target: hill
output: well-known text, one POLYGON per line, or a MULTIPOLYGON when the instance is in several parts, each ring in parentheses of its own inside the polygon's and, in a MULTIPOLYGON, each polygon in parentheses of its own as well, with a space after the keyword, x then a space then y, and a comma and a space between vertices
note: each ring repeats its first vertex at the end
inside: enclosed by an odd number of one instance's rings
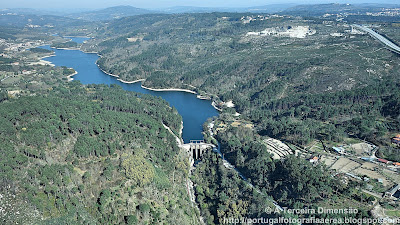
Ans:
POLYGON ((48 15, 44 15, 22 14, 2 14, 0 17, 0 26, 23 27, 39 29, 55 29, 69 27, 74 27, 83 26, 88 24, 88 22, 76 19, 58 16, 48 15))
POLYGON ((287 3, 285 4, 272 4, 259 6, 249 7, 242 10, 237 12, 241 12, 266 13, 277 13, 283 11, 296 5, 297 4, 291 3, 287 3))
POLYGON ((78 81, 67 82, 69 76, 75 73, 75 69, 64 67, 52 67, 41 58, 52 54, 52 51, 33 47, 52 41, 56 42, 61 38, 30 31, 24 28, 11 28, 5 31, 11 36, 3 41, 6 47, 25 44, 31 46, 30 50, 18 51, 1 48, 0 67, 0 203, 0 224, 134 224, 138 223, 199 224, 198 213, 189 198, 186 186, 189 167, 186 154, 181 152, 175 140, 182 130, 182 119, 177 111, 160 98, 123 90, 117 85, 81 85, 78 81))
POLYGON ((24 8, 3 8, 5 9, 0 9, 0 13, 3 14, 7 14, 12 15, 10 14, 27 15, 37 15, 41 16, 45 15, 62 16, 66 15, 67 14, 77 13, 79 12, 88 11, 88 9, 79 8, 79 9, 64 8, 54 9, 55 8, 47 9, 42 9, 24 8))
POLYGON ((127 92, 118 87, 94 86, 83 87, 77 81, 66 85, 62 85, 44 95, 26 96, 7 100, 0 103, 0 141, 2 145, 0 165, 0 201, 6 213, 0 212, 0 220, 7 223, 11 221, 26 224, 38 223, 45 224, 115 224, 151 221, 166 222, 173 224, 190 224, 197 220, 185 189, 187 170, 185 158, 181 158, 180 152, 174 137, 163 127, 163 123, 170 127, 173 132, 179 133, 181 119, 175 110, 167 106, 166 102, 154 97, 127 92), (177 202, 181 207, 175 208, 177 202))
POLYGON ((203 7, 183 6, 179 6, 160 9, 157 11, 168 13, 201 13, 222 12, 244 12, 265 13, 276 13, 282 11, 291 7, 295 5, 296 4, 269 4, 271 5, 266 5, 250 7, 203 7))
POLYGON ((130 6, 114 6, 116 7, 111 7, 99 10, 82 12, 66 15, 67 17, 71 18, 84 20, 91 21, 103 21, 122 18, 123 17, 146 14, 155 13, 155 12, 150 10, 138 8, 130 6))

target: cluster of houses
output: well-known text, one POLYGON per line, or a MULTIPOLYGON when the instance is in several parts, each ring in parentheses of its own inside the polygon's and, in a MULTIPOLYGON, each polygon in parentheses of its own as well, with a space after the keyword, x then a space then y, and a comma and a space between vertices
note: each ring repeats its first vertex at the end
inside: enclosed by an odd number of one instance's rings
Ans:
POLYGON ((391 165, 400 166, 400 162, 393 162, 385 159, 379 158, 361 157, 363 158, 360 158, 365 161, 367 161, 371 162, 376 161, 380 163, 387 164, 391 165))
POLYGON ((22 52, 27 50, 27 49, 42 45, 45 43, 45 42, 41 40, 35 41, 28 41, 23 43, 19 43, 9 42, 3 39, 0 39, 0 44, 4 46, 6 48, 3 50, 7 51, 16 52, 22 52))
POLYGON ((309 158, 309 162, 313 163, 318 162, 320 157, 316 156, 311 156, 313 157, 309 158))

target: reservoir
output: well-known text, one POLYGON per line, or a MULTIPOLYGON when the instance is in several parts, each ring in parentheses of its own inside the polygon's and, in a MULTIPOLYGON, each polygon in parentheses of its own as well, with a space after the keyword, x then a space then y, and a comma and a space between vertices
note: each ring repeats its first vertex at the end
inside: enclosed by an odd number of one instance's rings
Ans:
MULTIPOLYGON (((115 84, 120 85, 123 89, 160 97, 167 101, 172 106, 176 108, 178 112, 182 117, 184 126, 183 128, 182 137, 185 143, 187 143, 191 140, 203 140, 202 130, 203 132, 202 126, 207 119, 218 115, 218 111, 211 105, 211 101, 198 99, 195 94, 179 91, 153 91, 142 88, 140 82, 129 84, 118 81, 118 78, 108 75, 101 71, 95 63, 99 57, 97 54, 85 53, 78 50, 73 50, 51 49, 49 45, 41 47, 47 49, 55 51, 55 56, 44 59, 50 62, 57 66, 65 66, 73 68, 79 73, 72 77, 84 84, 104 84, 108 85, 115 84)), ((255 187, 230 163, 224 159, 224 163, 229 168, 234 168, 251 189, 255 187)), ((76 42, 81 43, 89 38, 74 38, 71 39, 76 42)), ((218 143, 218 147, 213 149, 218 155, 223 156, 220 150, 220 146, 218 143)), ((272 199, 272 203, 282 212, 282 208, 272 199)), ((257 188, 257 192, 261 193, 257 188)))
MULTIPOLYGON (((211 101, 198 99, 195 94, 179 91, 153 91, 142 88, 140 82, 129 84, 118 81, 116 77, 110 76, 101 71, 95 63, 99 57, 97 54, 85 53, 78 50, 73 50, 51 49, 48 45, 41 48, 49 49, 55 52, 55 56, 49 57, 44 60, 49 61, 56 66, 64 66, 73 68, 79 73, 72 78, 79 81, 83 84, 104 84, 108 85, 115 84, 120 85, 124 90, 133 91, 160 97, 167 101, 172 106, 176 108, 178 112, 182 117, 184 126, 183 128, 182 137, 185 143, 187 143, 191 140, 202 140, 202 125, 207 119, 214 116, 218 116, 218 111, 211 105, 211 101)), ((72 40, 76 42, 81 43, 89 38, 83 38, 73 37, 72 40)))

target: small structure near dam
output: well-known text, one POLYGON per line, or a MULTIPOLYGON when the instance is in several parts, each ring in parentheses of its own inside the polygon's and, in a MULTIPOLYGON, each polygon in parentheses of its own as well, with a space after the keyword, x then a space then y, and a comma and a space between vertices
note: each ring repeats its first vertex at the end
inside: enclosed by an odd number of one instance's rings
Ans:
POLYGON ((199 159, 205 151, 210 150, 211 150, 216 147, 215 145, 206 143, 205 144, 204 140, 191 140, 190 143, 184 144, 183 143, 182 148, 184 148, 188 154, 190 158, 190 161, 193 162, 199 159))

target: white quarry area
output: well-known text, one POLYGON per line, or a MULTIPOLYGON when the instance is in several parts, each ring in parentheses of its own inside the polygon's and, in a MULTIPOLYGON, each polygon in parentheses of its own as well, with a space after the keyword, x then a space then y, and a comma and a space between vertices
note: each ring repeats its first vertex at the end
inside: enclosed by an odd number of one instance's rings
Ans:
POLYGON ((245 35, 248 36, 278 36, 294 38, 304 38, 308 35, 312 35, 316 33, 316 30, 313 29, 308 26, 286 26, 288 27, 283 27, 267 28, 264 30, 260 32, 249 32, 245 35))
POLYGON ((133 37, 127 38, 128 42, 136 42, 137 40, 142 41, 144 37, 142 36, 137 36, 133 37))

